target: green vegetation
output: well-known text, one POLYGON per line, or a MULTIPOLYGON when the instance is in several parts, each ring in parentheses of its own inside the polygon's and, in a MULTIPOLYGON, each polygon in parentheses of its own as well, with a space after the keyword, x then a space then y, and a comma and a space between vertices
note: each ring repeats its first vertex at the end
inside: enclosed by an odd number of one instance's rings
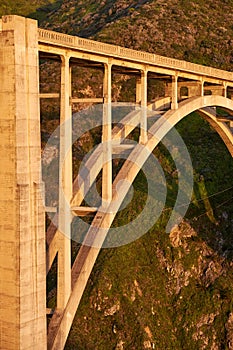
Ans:
POLYGON ((232 54, 233 20, 233 1, 218 0, 214 1, 209 0, 185 1, 168 0, 164 2, 157 0, 144 1, 108 0, 96 2, 92 0, 66 0, 54 2, 53 6, 45 6, 32 16, 39 19, 41 26, 68 33, 85 37, 90 37, 98 40, 172 57, 225 69, 232 70, 233 58, 232 54))
POLYGON ((26 16, 30 16, 31 13, 37 10, 40 11, 39 8, 43 6, 44 7, 45 5, 48 9, 51 9, 50 4, 54 2, 56 0, 29 0, 31 1, 25 0, 17 0, 19 1, 11 0, 2 0, 0 4, 0 16, 13 14, 17 15, 26 16))
MULTIPOLYGON (((153 224, 149 232, 135 242, 118 248, 102 250, 90 278, 77 313, 65 349, 86 349, 90 350, 123 349, 135 350, 153 348, 159 350, 228 349, 233 338, 233 275, 232 271, 233 243, 232 228, 233 218, 232 183, 233 161, 223 142, 213 129, 198 114, 194 113, 178 123, 177 128, 189 150, 194 170, 194 184, 193 197, 183 222, 169 234, 164 231, 175 202, 178 188, 178 179, 174 162, 162 143, 153 151, 164 171, 168 191, 166 205, 158 221, 153 223, 153 212, 149 218, 153 224)), ((17 13, 39 19, 40 26, 67 33, 93 38, 98 40, 225 69, 232 71, 233 55, 232 51, 233 37, 233 0, 161 1, 105 0, 97 2, 92 0, 36 1, 1 1, 0 14, 17 13)), ((147 183, 141 171, 134 182, 134 195, 132 200, 116 217, 113 226, 125 225, 139 214, 144 207, 147 194, 147 183)), ((90 97, 101 94, 101 73, 78 68, 76 72, 79 78, 73 81, 73 90, 80 98, 88 92, 90 97)), ((113 79, 113 100, 131 101, 135 90, 135 79, 116 74, 113 79)), ((56 104, 48 106, 42 103, 42 140, 44 145, 52 132, 57 126, 59 108, 56 104)), ((41 62, 42 80, 41 88, 43 92, 57 91, 60 75, 58 66, 41 62)), ((76 173, 83 156, 99 138, 99 132, 94 129, 73 145, 75 155, 74 168, 76 173), (83 145, 83 139, 88 139, 88 144, 83 145)), ((48 306, 54 307, 56 302, 55 278, 56 262, 48 278, 48 306)), ((149 99, 162 94, 163 86, 149 82, 149 99)), ((72 259, 80 246, 72 242, 72 259)), ((54 174, 56 166, 52 161, 47 170, 54 174)), ((114 172, 118 169, 120 162, 114 161, 114 172)), ((139 134, 137 129, 131 137, 136 140, 139 134)))
MULTIPOLYGON (((101 252, 93 271, 74 322, 67 344, 65 349, 121 349, 121 343, 124 349, 143 349, 153 345, 155 349, 210 349, 215 345, 217 349, 225 348, 231 334, 230 330, 229 316, 232 311, 233 284, 232 263, 232 234, 228 226, 233 214, 232 189, 207 199, 205 194, 209 196, 232 186, 233 162, 221 139, 206 122, 194 113, 178 124, 177 128, 185 141, 192 158, 195 174, 195 182, 193 199, 184 222, 180 225, 176 241, 164 231, 167 217, 162 215, 159 221, 142 237, 129 245, 113 249, 106 249, 101 252), (222 213, 228 213, 227 221, 222 213)), ((137 216, 145 202, 147 187, 144 175, 140 172, 134 184, 134 199, 117 217, 113 225, 123 225, 137 216)), ((174 172, 175 167, 165 148, 161 143, 154 152, 164 169, 170 198, 177 190, 174 172)), ((175 195, 167 204, 167 209, 174 204, 175 195)))

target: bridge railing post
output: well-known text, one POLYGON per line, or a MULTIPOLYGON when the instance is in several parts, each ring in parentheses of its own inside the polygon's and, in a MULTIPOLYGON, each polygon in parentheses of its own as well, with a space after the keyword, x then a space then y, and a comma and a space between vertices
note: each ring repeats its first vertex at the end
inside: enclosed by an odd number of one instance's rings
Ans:
POLYGON ((2 31, 0 35, 0 69, 1 73, 0 98, 0 206, 0 296, 1 303, 0 312, 0 348, 5 350, 12 349, 46 349, 46 277, 45 254, 45 224, 43 200, 43 187, 41 181, 41 153, 40 130, 39 97, 38 38, 38 29, 36 21, 16 16, 4 16, 2 23, 2 31))
POLYGON ((102 182, 102 206, 104 207, 108 205, 112 199, 112 146, 111 142, 112 136, 112 105, 111 107, 112 99, 112 95, 111 91, 112 87, 112 67, 111 63, 109 63, 104 65, 104 70, 103 93, 104 97, 103 114, 102 133, 103 155, 103 159, 102 182))
POLYGON ((71 88, 71 70, 69 64, 69 56, 61 56, 61 78, 60 101, 60 140, 59 163, 59 210, 58 229, 59 233, 58 246, 58 260, 57 295, 57 309, 64 309, 70 296, 71 288, 71 220, 70 201, 72 197, 72 114, 70 102, 71 88))

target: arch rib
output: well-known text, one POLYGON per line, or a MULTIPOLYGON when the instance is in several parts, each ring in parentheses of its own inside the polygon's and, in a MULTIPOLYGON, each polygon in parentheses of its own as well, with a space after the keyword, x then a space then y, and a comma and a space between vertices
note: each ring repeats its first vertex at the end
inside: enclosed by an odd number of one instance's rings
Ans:
POLYGON ((150 127, 148 141, 143 149, 140 145, 135 147, 119 172, 113 184, 113 199, 108 208, 108 212, 104 212, 100 208, 93 220, 92 224, 87 233, 82 246, 81 246, 72 268, 72 293, 65 309, 61 314, 56 310, 49 325, 49 330, 48 339, 49 349, 56 349, 58 344, 65 344, 66 336, 62 330, 65 326, 69 328, 71 325, 89 277, 102 245, 115 216, 125 196, 143 164, 153 150, 167 133, 181 120, 189 114, 197 110, 208 119, 223 139, 231 154, 233 155, 233 136, 225 124, 217 121, 217 119, 207 107, 212 106, 218 106, 233 111, 233 101, 221 96, 204 96, 189 99, 180 103, 178 109, 174 110, 170 110, 162 117, 150 127), (119 184, 117 191, 116 190, 117 184, 119 184))
MULTIPOLYGON (((85 174, 79 174, 74 181, 73 186, 73 197, 71 201, 71 206, 80 206, 82 201, 99 173, 103 165, 102 148, 100 144, 91 155, 88 159, 85 165, 85 174), (86 170, 90 171, 89 172, 89 177, 86 176, 86 170)), ((140 122, 140 110, 134 110, 128 114, 113 128, 112 133, 112 139, 113 143, 120 144, 121 141, 125 139, 140 122)), ((47 273, 51 267, 58 250, 56 242, 58 232, 56 226, 52 222, 48 228, 47 235, 47 242, 48 246, 47 253, 47 273)), ((170 104, 170 97, 164 97, 157 99, 148 105, 148 110, 158 110, 158 111, 162 108, 169 108, 170 104)), ((55 222, 59 219, 57 214, 52 221, 55 222)))

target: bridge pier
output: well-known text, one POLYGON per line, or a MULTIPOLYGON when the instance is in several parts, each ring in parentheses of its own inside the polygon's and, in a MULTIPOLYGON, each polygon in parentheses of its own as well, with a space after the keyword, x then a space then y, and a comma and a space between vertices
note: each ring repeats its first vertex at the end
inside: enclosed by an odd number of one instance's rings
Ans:
POLYGON ((112 99, 112 95, 111 91, 112 85, 112 67, 111 63, 106 63, 108 64, 104 64, 104 72, 103 93, 104 97, 103 114, 102 137, 103 150, 103 154, 104 160, 103 158, 102 189, 102 206, 105 207, 109 204, 112 198, 112 146, 111 142, 112 134, 112 105, 111 107, 112 99))
POLYGON ((224 81, 223 86, 223 97, 227 98, 227 85, 224 81))
POLYGON ((1 73, 0 96, 0 229, 0 335, 0 348, 5 350, 14 349, 46 349, 47 340, 46 333, 46 317, 45 313, 46 301, 45 243, 44 210, 42 194, 43 188, 41 182, 41 154, 40 131, 39 96, 38 51, 38 30, 36 21, 16 16, 4 16, 2 23, 2 32, 0 32, 0 69, 1 73))
POLYGON ((145 144, 147 141, 147 73, 148 73, 146 69, 141 71, 141 87, 140 91, 141 95, 141 113, 140 132, 140 143, 145 144))
POLYGON ((202 80, 199 82, 200 96, 204 96, 204 81, 202 80))
POLYGON ((71 292, 71 240, 70 242, 71 234, 71 216, 70 203, 72 196, 72 118, 71 95, 71 69, 69 63, 69 56, 63 55, 65 56, 61 56, 61 88, 60 95, 61 93, 60 104, 60 132, 59 177, 59 201, 58 242, 58 254, 57 299, 57 308, 62 310, 65 308, 71 292))
POLYGON ((171 109, 177 109, 178 107, 178 77, 179 76, 175 75, 173 76, 172 77, 172 83, 171 100, 171 109))

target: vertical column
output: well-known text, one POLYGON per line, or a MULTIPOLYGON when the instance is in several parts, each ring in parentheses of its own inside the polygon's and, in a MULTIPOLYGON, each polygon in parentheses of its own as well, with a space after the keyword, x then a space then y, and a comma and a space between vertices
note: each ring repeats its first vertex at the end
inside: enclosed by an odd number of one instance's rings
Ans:
POLYGON ((177 109, 178 107, 178 76, 176 75, 174 76, 172 76, 172 88, 171 105, 171 109, 177 109))
POLYGON ((147 70, 143 70, 145 71, 141 71, 141 112, 140 131, 140 143, 145 144, 147 141, 147 70))
POLYGON ((204 96, 204 82, 202 78, 199 83, 199 90, 200 96, 204 96))
POLYGON ((103 93, 104 97, 103 114, 102 138, 103 148, 103 162, 102 185, 102 206, 104 207, 108 205, 112 198, 112 146, 111 142, 112 134, 112 122, 111 99, 111 64, 109 63, 104 65, 104 72, 103 93))
POLYGON ((2 31, 0 35, 0 69, 1 73, 0 96, 0 106, 1 110, 0 119, 0 298, 1 302, 0 313, 0 348, 5 350, 12 349, 39 349, 46 348, 46 289, 44 212, 42 200, 40 130, 39 98, 38 49, 38 30, 36 21, 16 16, 4 16, 2 23, 2 31))
POLYGON ((136 103, 137 105, 141 104, 142 89, 141 82, 141 77, 137 77, 136 80, 136 103))
POLYGON ((223 84, 223 97, 227 98, 227 84, 225 81, 223 84))
POLYGON ((70 295, 71 289, 71 245, 70 241, 71 237, 71 221, 70 202, 72 195, 72 114, 70 102, 71 80, 69 62, 69 56, 61 56, 61 82, 60 105, 60 141, 59 164, 59 213, 58 228, 59 232, 58 255, 58 270, 57 293, 57 308, 62 309, 65 307, 70 295))

